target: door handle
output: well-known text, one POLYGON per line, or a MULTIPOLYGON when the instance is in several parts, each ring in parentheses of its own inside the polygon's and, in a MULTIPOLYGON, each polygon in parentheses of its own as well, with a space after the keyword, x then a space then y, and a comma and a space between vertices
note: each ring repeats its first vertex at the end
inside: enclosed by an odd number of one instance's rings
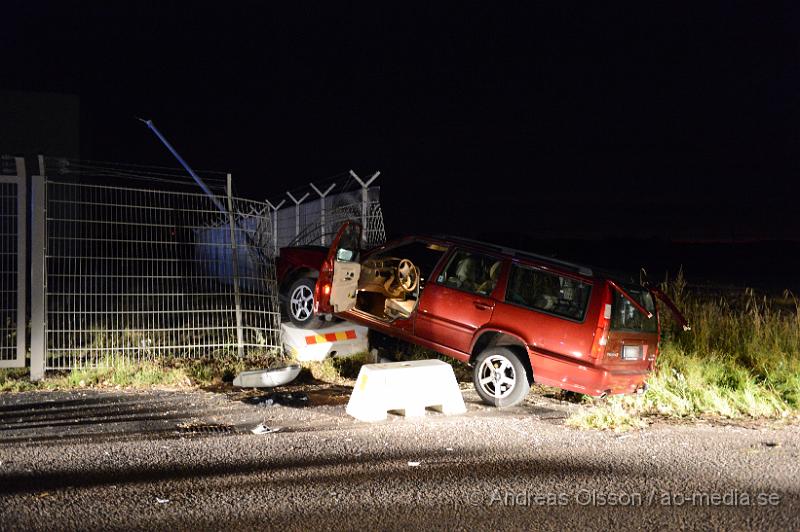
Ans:
POLYGON ((482 310, 490 310, 492 309, 494 305, 493 304, 489 304, 479 301, 473 301, 473 304, 477 309, 482 310))

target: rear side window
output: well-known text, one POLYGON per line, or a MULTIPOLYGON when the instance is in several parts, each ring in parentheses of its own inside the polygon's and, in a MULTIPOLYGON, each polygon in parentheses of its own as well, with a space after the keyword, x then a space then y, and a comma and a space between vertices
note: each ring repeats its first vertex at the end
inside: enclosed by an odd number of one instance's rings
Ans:
POLYGON ((445 269, 436 281, 449 287, 467 291, 473 293, 488 296, 494 289, 497 283, 502 266, 502 260, 481 254, 459 250, 453 256, 445 269))
POLYGON ((643 307, 653 314, 653 318, 649 318, 637 309, 630 301, 617 291, 614 291, 614 298, 612 308, 612 315, 611 328, 614 330, 621 330, 643 332, 657 332, 657 323, 655 305, 652 296, 648 291, 626 286, 623 289, 629 294, 643 307))
POLYGON ((506 301, 579 321, 583 319, 591 290, 591 285, 581 281, 536 269, 519 265, 513 264, 511 270, 506 295, 506 301))

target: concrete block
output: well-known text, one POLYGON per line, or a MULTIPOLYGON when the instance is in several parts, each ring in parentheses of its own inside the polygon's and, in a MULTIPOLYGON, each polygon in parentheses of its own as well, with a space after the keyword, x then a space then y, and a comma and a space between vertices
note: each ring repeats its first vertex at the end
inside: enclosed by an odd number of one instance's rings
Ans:
POLYGON ((346 410, 348 414, 362 421, 369 422, 386 420, 388 411, 403 411, 406 417, 420 417, 425 415, 426 408, 432 407, 447 415, 463 414, 466 410, 463 398, 451 366, 443 361, 434 359, 362 365, 346 410))
POLYGON ((330 356, 346 356, 361 352, 368 351, 368 328, 345 321, 336 323, 320 329, 301 329, 288 322, 282 323, 283 341, 286 353, 291 355, 299 361, 321 361, 330 356))

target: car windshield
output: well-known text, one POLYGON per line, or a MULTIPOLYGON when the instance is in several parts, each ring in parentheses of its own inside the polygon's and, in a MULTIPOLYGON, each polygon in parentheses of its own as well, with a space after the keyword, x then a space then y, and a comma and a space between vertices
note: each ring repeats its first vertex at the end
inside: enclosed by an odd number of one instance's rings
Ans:
POLYGON ((622 330, 648 332, 657 332, 657 319, 655 316, 655 305, 652 296, 649 291, 639 288, 624 286, 624 290, 644 308, 654 315, 650 319, 640 311, 625 297, 617 291, 614 291, 614 299, 612 309, 612 317, 611 328, 614 330, 622 330))

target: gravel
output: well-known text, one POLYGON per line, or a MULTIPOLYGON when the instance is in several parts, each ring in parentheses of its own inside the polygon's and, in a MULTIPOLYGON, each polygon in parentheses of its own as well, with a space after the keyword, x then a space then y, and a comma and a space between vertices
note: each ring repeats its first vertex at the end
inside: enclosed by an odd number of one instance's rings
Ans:
POLYGON ((522 406, 500 411, 481 406, 472 390, 464 390, 468 414, 450 417, 431 412, 417 421, 393 415, 385 422, 371 425, 357 422, 344 413, 348 389, 321 385, 305 389, 311 405, 304 408, 246 403, 246 393, 189 391, 110 392, 94 391, 0 394, 0 530, 171 529, 230 529, 277 528, 293 530, 409 529, 652 529, 656 528, 797 530, 800 526, 800 431, 796 425, 655 424, 648 429, 624 434, 575 430, 562 424, 572 405, 534 394, 522 406), (250 432, 260 423, 271 431, 260 434, 250 432))

